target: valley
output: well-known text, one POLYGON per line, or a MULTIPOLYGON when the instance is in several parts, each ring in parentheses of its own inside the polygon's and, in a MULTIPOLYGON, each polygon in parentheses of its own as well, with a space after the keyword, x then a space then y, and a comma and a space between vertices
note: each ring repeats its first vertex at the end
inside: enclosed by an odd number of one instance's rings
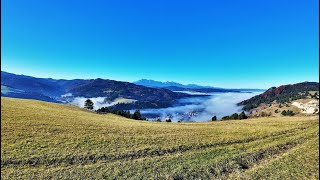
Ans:
POLYGON ((159 120, 164 121, 168 119, 174 122, 203 122, 210 121, 214 115, 219 119, 225 116, 244 111, 249 115, 254 117, 265 116, 283 116, 288 110, 291 115, 308 114, 317 114, 319 111, 319 83, 313 82, 305 82, 277 87, 272 87, 265 91, 260 89, 227 89, 208 86, 201 86, 193 84, 185 85, 173 82, 164 82, 149 80, 141 80, 133 83, 117 81, 106 79, 79 79, 69 80, 46 78, 38 78, 22 75, 18 75, 2 71, 1 74, 1 96, 6 97, 42 100, 50 102, 70 104, 80 107, 84 107, 84 103, 88 98, 94 103, 93 109, 96 110, 103 107, 107 107, 118 110, 128 110, 132 113, 137 109, 141 110, 142 115, 152 121, 159 120))
POLYGON ((88 80, 84 83, 80 80, 63 82, 69 84, 63 93, 52 89, 61 80, 49 80, 55 82, 50 86, 44 86, 42 81, 49 82, 41 79, 35 81, 34 85, 21 90, 21 84, 5 81, 2 85, 2 97, 11 93, 24 94, 36 94, 37 98, 60 93, 60 102, 32 100, 30 96, 18 96, 26 99, 1 97, 1 179, 14 179, 73 178, 86 179, 94 177, 100 179, 231 179, 259 179, 265 177, 273 179, 302 179, 318 179, 319 166, 319 98, 318 83, 301 83, 271 88, 266 91, 212 92, 181 91, 176 92, 166 89, 145 87, 128 83, 102 79, 88 80), (83 107, 88 98, 92 103, 92 111, 83 107), (108 106, 112 111, 96 111, 108 106), (244 118, 238 118, 241 111, 244 118), (135 108, 141 109, 138 115, 135 108))
POLYGON ((202 95, 192 95, 183 93, 175 92, 165 89, 152 88, 133 84, 128 82, 124 82, 98 78, 99 79, 79 79, 69 80, 46 78, 37 78, 29 76, 12 74, 7 72, 1 71, 1 96, 18 98, 44 100, 43 101, 62 103, 71 103, 75 100, 83 98, 100 98, 100 104, 114 104, 115 108, 122 109, 161 108, 168 107, 175 103, 178 99, 195 96, 204 96, 202 95), (117 99, 121 98, 126 99, 131 99, 130 103, 126 102, 118 105, 117 99))
POLYGON ((1 0, 1 173, 1 179, 6 180, 93 180, 97 179, 116 180, 281 180, 314 180, 319 179, 319 40, 319 0, 271 1, 206 0, 202 1, 79 1, 75 0, 27 1, 1 0))
POLYGON ((143 116, 150 120, 159 120, 165 121, 166 119, 170 119, 174 122, 206 122, 211 121, 212 116, 217 116, 218 119, 220 119, 224 116, 229 115, 233 113, 240 113, 242 110, 242 106, 238 106, 237 103, 244 100, 248 99, 254 96, 263 93, 261 92, 220 92, 215 93, 205 93, 209 96, 201 97, 192 97, 180 99, 177 103, 170 107, 166 108, 160 108, 156 109, 152 108, 144 109, 140 109, 143 116))

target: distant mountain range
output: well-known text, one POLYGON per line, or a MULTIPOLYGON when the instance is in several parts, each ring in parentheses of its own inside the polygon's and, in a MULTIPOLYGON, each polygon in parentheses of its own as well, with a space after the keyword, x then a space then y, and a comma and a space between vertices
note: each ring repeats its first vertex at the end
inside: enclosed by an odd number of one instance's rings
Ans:
POLYGON ((79 97, 91 98, 96 97, 104 97, 106 102, 110 102, 118 98, 123 98, 136 100, 128 106, 119 106, 124 109, 139 108, 154 108, 167 107, 175 103, 177 99, 194 96, 189 94, 175 92, 165 89, 152 88, 138 85, 132 83, 117 81, 106 79, 79 79, 69 80, 45 78, 37 78, 29 76, 12 74, 7 72, 1 71, 1 96, 20 98, 43 100, 43 101, 56 102, 61 103, 70 101, 74 98, 79 97))
POLYGON ((268 104, 272 103, 273 102, 282 103, 286 103, 299 99, 303 99, 309 96, 311 96, 310 92, 315 91, 319 91, 319 83, 317 82, 303 82, 301 83, 293 84, 278 86, 280 87, 272 87, 268 89, 268 90, 261 94, 253 97, 247 100, 241 102, 237 105, 244 105, 243 109, 247 111, 248 111, 257 107, 263 103, 268 104))
POLYGON ((170 81, 164 82, 159 81, 144 79, 143 79, 133 82, 135 84, 144 86, 148 87, 159 88, 164 88, 173 91, 189 91, 205 93, 220 92, 233 92, 252 91, 264 91, 264 89, 229 89, 217 87, 207 86, 202 86, 194 84, 189 84, 185 85, 175 82, 168 82, 170 81))
POLYGON ((155 87, 159 88, 170 87, 190 88, 194 89, 201 88, 215 88, 217 87, 206 86, 202 86, 194 84, 189 84, 185 85, 178 83, 170 81, 164 82, 152 80, 146 79, 143 79, 133 82, 135 84, 144 86, 149 87, 155 87))

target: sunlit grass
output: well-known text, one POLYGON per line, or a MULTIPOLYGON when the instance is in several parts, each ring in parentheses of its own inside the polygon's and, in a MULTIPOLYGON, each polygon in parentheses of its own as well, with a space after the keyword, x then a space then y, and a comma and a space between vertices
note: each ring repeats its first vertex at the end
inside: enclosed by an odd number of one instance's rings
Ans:
POLYGON ((1 98, 1 177, 5 179, 25 178, 53 178, 57 179, 82 178, 107 178, 160 179, 175 178, 190 179, 194 178, 205 179, 215 178, 226 179, 243 178, 247 179, 256 178, 273 178, 302 179, 318 178, 319 147, 318 141, 319 127, 319 121, 317 117, 283 117, 201 123, 172 123, 137 121, 110 114, 100 115, 72 106, 42 102, 41 101, 1 98))

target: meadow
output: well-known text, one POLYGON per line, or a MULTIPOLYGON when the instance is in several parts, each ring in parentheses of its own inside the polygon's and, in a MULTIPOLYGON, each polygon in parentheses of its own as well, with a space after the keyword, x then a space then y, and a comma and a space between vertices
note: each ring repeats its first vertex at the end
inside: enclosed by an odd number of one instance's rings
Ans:
POLYGON ((315 116, 279 117, 271 117, 243 120, 235 120, 195 123, 177 123, 153 122, 132 120, 111 114, 101 115, 73 106, 30 100, 7 98, 1 98, 1 179, 8 179, 319 179, 319 118, 315 116))

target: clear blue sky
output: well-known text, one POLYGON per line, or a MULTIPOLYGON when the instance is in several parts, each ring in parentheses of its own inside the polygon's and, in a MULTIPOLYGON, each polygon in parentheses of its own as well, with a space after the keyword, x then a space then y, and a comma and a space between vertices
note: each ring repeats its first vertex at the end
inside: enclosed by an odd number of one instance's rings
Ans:
POLYGON ((106 0, 102 1, 56 0, 28 0, 2 0, 1 59, 2 70, 14 73, 30 75, 40 77, 46 77, 70 79, 75 78, 105 78, 126 81, 133 81, 143 78, 165 81, 238 88, 242 87, 263 88, 284 84, 305 81, 318 81, 318 61, 319 55, 318 0, 224 0, 174 1, 170 0, 152 1, 148 0, 144 1, 106 0))

